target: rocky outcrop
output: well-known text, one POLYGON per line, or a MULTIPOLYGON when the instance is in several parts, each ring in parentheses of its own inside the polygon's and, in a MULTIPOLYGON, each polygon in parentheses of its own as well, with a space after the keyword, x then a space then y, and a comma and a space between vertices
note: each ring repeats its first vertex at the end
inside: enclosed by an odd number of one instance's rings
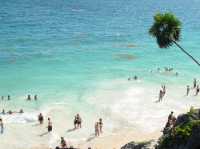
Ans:
POLYGON ((159 139, 158 144, 156 147, 156 149, 200 149, 200 109, 195 109, 191 108, 189 112, 186 114, 179 115, 173 128, 173 129, 166 134, 165 134, 159 139))
POLYGON ((151 140, 153 141, 143 142, 138 143, 134 142, 131 142, 123 146, 121 149, 154 149, 154 147, 155 141, 151 140))
POLYGON ((191 108, 189 112, 178 116, 176 121, 174 125, 170 130, 163 134, 161 138, 157 141, 157 143, 151 141, 149 142, 138 143, 132 142, 127 144, 120 149, 200 149, 200 109, 195 109, 191 108))

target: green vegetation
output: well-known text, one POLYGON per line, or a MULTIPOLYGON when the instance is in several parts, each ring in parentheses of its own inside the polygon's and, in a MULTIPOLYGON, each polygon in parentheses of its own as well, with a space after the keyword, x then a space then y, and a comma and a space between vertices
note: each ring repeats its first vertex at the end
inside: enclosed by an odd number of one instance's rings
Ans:
POLYGON ((167 13, 161 14, 162 13, 157 13, 154 17, 154 22, 150 29, 149 30, 149 34, 154 37, 155 37, 160 48, 167 48, 173 45, 174 43, 178 48, 179 46, 180 50, 190 57, 194 62, 200 66, 200 63, 191 55, 186 51, 177 43, 180 39, 181 29, 181 22, 176 16, 171 13, 167 13))
POLYGON ((198 110, 195 110, 195 109, 191 107, 190 111, 186 114, 183 116, 188 118, 184 121, 176 126, 172 129, 171 130, 168 134, 162 136, 159 141, 158 144, 157 149, 172 149, 178 147, 186 145, 188 141, 192 136, 195 131, 193 130, 196 128, 200 129, 200 121, 199 119, 197 120, 194 119, 195 115, 199 114, 198 113, 198 110))

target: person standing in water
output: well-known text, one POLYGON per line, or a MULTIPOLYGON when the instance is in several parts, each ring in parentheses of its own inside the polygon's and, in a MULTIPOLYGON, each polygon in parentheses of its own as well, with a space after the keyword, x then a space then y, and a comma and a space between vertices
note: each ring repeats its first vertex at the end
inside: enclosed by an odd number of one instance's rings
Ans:
POLYGON ((37 95, 34 95, 34 100, 37 100, 37 95))
POLYGON ((48 120, 48 128, 47 126, 49 134, 51 131, 52 133, 52 123, 49 117, 48 120))
POLYGON ((31 99, 31 95, 28 95, 27 98, 28 101, 32 100, 31 99))
POLYGON ((95 135, 96 137, 99 136, 99 123, 97 121, 95 124, 95 135))
POLYGON ((3 134, 4 130, 4 126, 2 118, 0 118, 0 130, 1 128, 0 133, 3 134))
POLYGON ((198 95, 200 90, 199 85, 197 85, 196 90, 196 97, 198 95))
POLYGON ((158 102, 161 102, 163 97, 163 91, 161 90, 160 89, 158 102))
POLYGON ((162 90, 163 96, 164 96, 166 92, 166 86, 164 84, 162 87, 163 92, 162 90))
POLYGON ((193 83, 193 88, 196 88, 197 86, 197 82, 196 78, 194 78, 193 83))
POLYGON ((191 86, 187 85, 187 90, 186 95, 188 96, 190 91, 190 87, 191 86))
POLYGON ((38 120, 40 124, 43 124, 44 118, 41 112, 38 116, 38 120))
POLYGON ((10 95, 8 95, 7 98, 7 100, 10 100, 10 95))
POLYGON ((101 117, 99 120, 99 129, 100 133, 103 133, 103 121, 101 117))

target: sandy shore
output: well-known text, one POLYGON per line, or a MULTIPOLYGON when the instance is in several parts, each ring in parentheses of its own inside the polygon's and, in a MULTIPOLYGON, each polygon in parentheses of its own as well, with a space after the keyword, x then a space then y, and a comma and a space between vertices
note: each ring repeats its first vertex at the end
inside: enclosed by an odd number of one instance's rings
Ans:
POLYGON ((158 137, 162 134, 158 131, 159 132, 156 132, 145 134, 131 130, 130 128, 129 130, 125 130, 117 132, 116 134, 110 135, 103 137, 96 138, 93 140, 89 142, 78 145, 79 148, 83 149, 87 149, 88 145, 89 146, 93 149, 119 149, 124 145, 132 141, 140 142, 144 141, 148 141, 154 139, 158 139, 158 137))
MULTIPOLYGON (((0 136, 0 148, 3 149, 48 149, 52 148, 53 149, 57 145, 59 145, 60 139, 60 129, 58 128, 50 134, 45 133, 45 127, 44 125, 32 124, 10 124, 6 126, 5 132, 4 134, 0 136)), ((99 137, 91 137, 86 140, 81 140, 75 141, 65 137, 69 145, 72 145, 77 148, 84 149, 88 149, 89 146, 93 149, 118 149, 127 143, 133 141, 147 141, 153 139, 157 139, 161 134, 159 131, 151 133, 145 134, 129 128, 126 128, 126 129, 115 132, 115 133, 103 135, 99 137)))

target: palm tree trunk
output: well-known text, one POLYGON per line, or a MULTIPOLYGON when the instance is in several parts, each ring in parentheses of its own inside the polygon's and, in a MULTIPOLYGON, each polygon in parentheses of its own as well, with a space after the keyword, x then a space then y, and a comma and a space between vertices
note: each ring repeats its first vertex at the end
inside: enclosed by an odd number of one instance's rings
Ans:
POLYGON ((191 55, 180 46, 177 42, 173 40, 173 41, 176 45, 176 46, 180 48, 180 50, 186 54, 188 56, 199 66, 200 66, 200 63, 191 55))

